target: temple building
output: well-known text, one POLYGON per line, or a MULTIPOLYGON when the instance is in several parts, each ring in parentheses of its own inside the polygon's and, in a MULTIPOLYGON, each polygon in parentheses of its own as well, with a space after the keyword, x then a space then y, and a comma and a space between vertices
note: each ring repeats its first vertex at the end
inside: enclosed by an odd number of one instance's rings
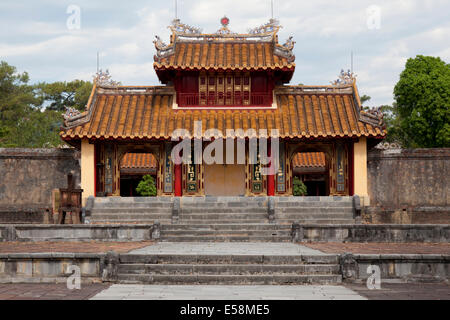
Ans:
POLYGON ((363 112, 354 75, 349 72, 341 72, 340 78, 329 85, 319 86, 289 85, 295 69, 292 37, 281 45, 278 40, 279 23, 274 20, 245 34, 234 33, 228 28, 229 20, 225 16, 221 21, 222 27, 215 33, 208 34, 175 20, 170 27, 172 33, 168 45, 156 36, 155 47, 154 68, 162 86, 122 86, 111 80, 108 74, 98 74, 86 110, 82 113, 73 112, 67 116, 60 135, 63 140, 81 150, 81 185, 84 201, 89 196, 136 196, 135 188, 142 175, 149 174, 155 177, 158 196, 293 196, 293 176, 298 176, 308 188, 308 195, 317 196, 359 195, 368 204, 367 151, 385 137, 386 132, 381 116, 373 112, 363 112), (172 158, 172 149, 177 143, 173 138, 174 132, 183 132, 180 137, 198 140, 203 151, 215 140, 223 138, 225 143, 238 141, 245 147, 241 150, 236 142, 231 153, 227 147, 224 157, 244 159, 233 163, 175 163, 172 158), (273 135, 274 129, 278 130, 279 146, 277 170, 267 175, 260 174, 264 164, 250 161, 249 145, 252 139, 273 135))

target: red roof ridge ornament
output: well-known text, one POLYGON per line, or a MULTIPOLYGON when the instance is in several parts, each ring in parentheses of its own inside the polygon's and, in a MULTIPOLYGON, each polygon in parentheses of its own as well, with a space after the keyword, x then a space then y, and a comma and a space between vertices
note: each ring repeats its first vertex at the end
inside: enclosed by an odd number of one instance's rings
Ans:
POLYGON ((220 22, 222 26, 216 33, 216 34, 221 35, 231 35, 236 33, 231 32, 228 28, 229 23, 230 21, 228 17, 225 16, 221 18, 220 22))
POLYGON ((228 17, 226 17, 226 14, 225 16, 221 18, 220 22, 225 29, 229 24, 230 21, 228 17))

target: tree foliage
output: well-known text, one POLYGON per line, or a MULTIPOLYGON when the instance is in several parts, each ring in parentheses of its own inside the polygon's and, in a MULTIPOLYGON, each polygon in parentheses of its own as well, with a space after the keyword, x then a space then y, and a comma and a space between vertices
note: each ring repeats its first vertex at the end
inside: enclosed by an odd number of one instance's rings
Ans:
POLYGON ((139 195, 148 197, 151 196, 156 196, 157 193, 156 186, 154 178, 150 175, 144 175, 142 179, 139 183, 136 189, 136 190, 139 195))
POLYGON ((35 95, 33 86, 28 85, 29 77, 27 73, 18 73, 15 67, 9 65, 5 62, 1 60, 0 65, 0 123, 3 134, 8 131, 7 127, 15 123, 28 113, 32 107, 39 105, 40 101, 35 95))
POLYGON ((41 83, 36 85, 38 95, 43 101, 43 105, 46 109, 56 111, 64 112, 66 107, 72 107, 82 111, 84 110, 92 90, 92 84, 93 83, 81 80, 73 80, 75 81, 67 82, 41 83))
POLYGON ((404 147, 450 147, 450 65, 436 57, 418 55, 417 57, 408 59, 405 68, 401 74, 400 79, 394 89, 394 94, 396 102, 391 110, 393 119, 387 119, 392 121, 390 130, 394 130, 393 136, 401 140, 404 147))
POLYGON ((18 73, 16 68, 3 61, 0 64, 0 147, 56 147, 63 144, 59 136, 60 127, 63 123, 62 113, 66 106, 84 110, 92 89, 92 83, 80 80, 76 80, 69 82, 41 83, 34 85, 29 85, 29 77, 26 72, 18 73))
POLYGON ((361 104, 365 104, 363 103, 367 102, 371 100, 371 97, 367 95, 364 95, 360 97, 360 100, 361 104))

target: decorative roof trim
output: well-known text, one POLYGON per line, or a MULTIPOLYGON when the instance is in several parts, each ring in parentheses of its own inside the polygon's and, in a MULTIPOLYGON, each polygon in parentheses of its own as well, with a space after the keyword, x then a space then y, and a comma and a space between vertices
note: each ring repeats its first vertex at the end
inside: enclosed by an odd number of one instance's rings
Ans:
POLYGON ((359 114, 359 120, 366 123, 370 124, 376 127, 380 127, 384 129, 386 128, 386 125, 383 120, 384 116, 382 112, 381 107, 376 107, 369 109, 365 110, 361 110, 359 114))
POLYGON ((337 79, 331 82, 332 85, 335 86, 350 85, 356 82, 356 79, 357 75, 349 70, 346 73, 343 68, 341 71, 337 79))
MULTIPOLYGON (((171 43, 166 45, 158 35, 153 42, 155 44, 156 52, 154 59, 155 62, 160 63, 162 59, 172 55, 175 51, 177 43, 219 42, 234 43, 252 43, 257 42, 274 43, 274 54, 286 58, 290 64, 295 60, 295 56, 293 50, 295 43, 292 36, 288 38, 286 42, 282 45, 278 44, 277 34, 281 27, 277 19, 270 19, 269 22, 256 28, 248 30, 248 33, 241 34, 230 31, 228 27, 228 23, 224 24, 222 22, 222 27, 215 33, 208 34, 202 33, 200 29, 181 23, 179 19, 175 19, 168 28, 172 30, 171 43)), ((229 18, 223 17, 221 20, 229 18)))
POLYGON ((99 86, 106 87, 110 87, 112 88, 117 87, 121 85, 121 83, 116 81, 112 80, 112 76, 110 74, 108 68, 104 73, 101 68, 93 77, 93 82, 99 86))

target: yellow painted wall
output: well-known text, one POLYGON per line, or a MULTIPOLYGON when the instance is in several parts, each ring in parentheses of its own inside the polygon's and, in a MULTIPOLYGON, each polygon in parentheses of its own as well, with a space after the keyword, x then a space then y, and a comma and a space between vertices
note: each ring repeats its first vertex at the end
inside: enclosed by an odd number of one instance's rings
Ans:
POLYGON ((370 200, 368 194, 367 164, 367 140, 365 137, 361 137, 358 142, 354 144, 354 193, 360 196, 363 203, 362 204, 366 206, 370 204, 370 200))
POLYGON ((231 164, 227 165, 217 164, 205 165, 205 195, 216 196, 241 196, 245 195, 245 165, 231 164))
POLYGON ((88 139, 83 139, 81 143, 81 188, 83 189, 82 200, 83 207, 86 203, 86 199, 90 196, 94 196, 95 192, 95 158, 94 145, 89 143, 88 139))

